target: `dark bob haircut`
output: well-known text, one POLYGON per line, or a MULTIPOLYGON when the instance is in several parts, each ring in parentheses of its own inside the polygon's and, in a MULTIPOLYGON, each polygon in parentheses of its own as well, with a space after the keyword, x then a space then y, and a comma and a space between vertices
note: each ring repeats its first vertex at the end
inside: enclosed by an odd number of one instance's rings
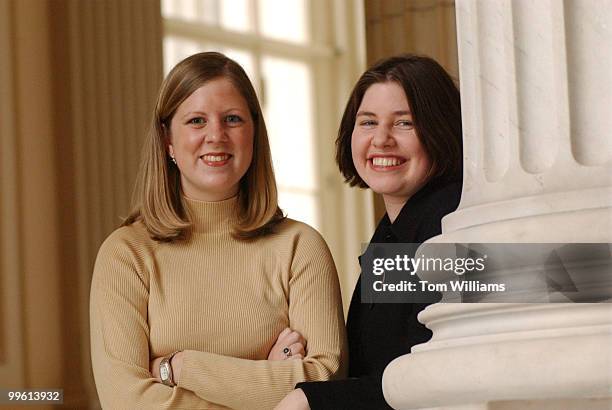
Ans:
POLYGON ((432 171, 429 182, 449 182, 462 180, 462 128, 459 90, 449 75, 434 59, 423 56, 405 54, 384 59, 376 63, 361 76, 353 89, 342 118, 336 141, 336 161, 345 180, 350 186, 369 187, 357 173, 352 159, 351 140, 358 110, 367 89, 374 84, 392 81, 397 83, 403 88, 412 114, 412 118, 416 133, 432 163, 432 171))

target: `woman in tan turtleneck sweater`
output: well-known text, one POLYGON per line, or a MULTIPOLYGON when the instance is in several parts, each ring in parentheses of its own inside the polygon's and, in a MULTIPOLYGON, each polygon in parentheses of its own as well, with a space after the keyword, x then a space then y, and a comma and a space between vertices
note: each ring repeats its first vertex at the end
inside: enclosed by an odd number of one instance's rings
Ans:
POLYGON ((329 379, 345 375, 345 333, 337 276, 332 258, 320 234, 306 225, 283 217, 278 205, 266 128, 256 95, 243 69, 233 61, 218 53, 199 53, 184 60, 173 69, 161 86, 138 178, 135 209, 120 228, 111 234, 100 248, 93 275, 90 304, 92 361, 96 384, 102 406, 109 409, 220 409, 271 409, 297 382, 329 379))

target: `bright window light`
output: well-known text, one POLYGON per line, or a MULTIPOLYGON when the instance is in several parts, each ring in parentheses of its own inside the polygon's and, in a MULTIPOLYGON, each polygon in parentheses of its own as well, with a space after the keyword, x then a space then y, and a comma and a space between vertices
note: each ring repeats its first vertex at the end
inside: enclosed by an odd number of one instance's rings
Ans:
POLYGON ((229 30, 233 30, 243 32, 249 32, 253 29, 251 20, 252 12, 251 8, 252 4, 250 0, 222 0, 220 3, 220 16, 221 26, 229 30))
POLYGON ((259 25, 260 31, 264 36, 275 39, 300 43, 306 43, 309 39, 309 34, 307 31, 307 25, 306 16, 308 16, 307 4, 306 0, 260 0, 258 3, 259 25))

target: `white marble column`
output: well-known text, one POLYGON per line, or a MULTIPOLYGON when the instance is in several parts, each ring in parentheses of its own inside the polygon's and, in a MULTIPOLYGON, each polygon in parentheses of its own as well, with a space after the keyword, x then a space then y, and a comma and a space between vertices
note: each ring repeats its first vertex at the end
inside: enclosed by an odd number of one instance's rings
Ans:
MULTIPOLYGON (((612 242, 612 0, 456 0, 464 140, 464 191, 459 209, 443 220, 443 233, 432 242, 612 242)), ((412 354, 398 358, 387 367, 382 384, 387 399, 395 409, 606 409, 612 406, 612 304, 521 304, 515 303, 447 304, 431 305, 418 318, 434 332, 431 341, 414 348, 412 354)))

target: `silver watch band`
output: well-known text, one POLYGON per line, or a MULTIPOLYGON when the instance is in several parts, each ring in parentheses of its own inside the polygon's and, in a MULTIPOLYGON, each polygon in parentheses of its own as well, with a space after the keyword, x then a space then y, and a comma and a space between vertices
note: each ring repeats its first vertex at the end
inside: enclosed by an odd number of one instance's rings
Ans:
POLYGON ((161 360, 159 365, 160 377, 162 383, 168 386, 172 387, 176 386, 174 379, 174 375, 173 370, 171 364, 171 360, 179 351, 175 351, 161 360))

